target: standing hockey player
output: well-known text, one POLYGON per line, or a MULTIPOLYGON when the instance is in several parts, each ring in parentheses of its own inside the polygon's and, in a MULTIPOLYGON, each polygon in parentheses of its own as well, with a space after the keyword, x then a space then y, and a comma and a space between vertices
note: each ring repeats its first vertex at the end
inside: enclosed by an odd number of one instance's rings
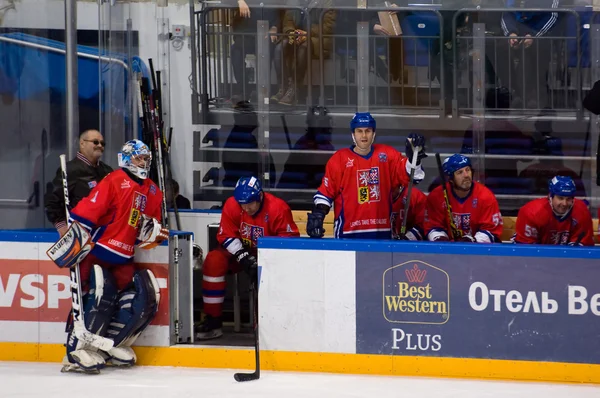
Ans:
POLYGON ((114 347, 107 352, 102 354, 78 339, 71 329, 67 342, 67 353, 65 370, 78 370, 91 371, 101 369, 105 364, 105 356, 111 359, 114 365, 133 365, 137 358, 130 346, 152 320, 158 307, 159 297, 159 288, 153 273, 146 269, 136 271, 133 262, 135 245, 145 248, 151 248, 168 238, 168 231, 160 225, 162 193, 154 182, 148 178, 152 157, 149 148, 140 140, 132 140, 125 143, 119 155, 120 169, 109 174, 70 212, 70 221, 76 221, 89 230, 95 244, 92 250, 80 263, 80 273, 84 295, 82 304, 86 329, 91 332, 114 340, 114 347))
MULTIPOLYGON (((321 185, 314 196, 314 206, 312 212, 308 214, 307 233, 310 237, 319 238, 324 237, 323 221, 333 205, 335 214, 334 238, 377 239, 391 239, 391 218, 393 201, 398 198, 408 184, 411 169, 409 160, 393 148, 382 144, 374 144, 376 123, 370 113, 356 113, 350 124, 354 145, 337 151, 326 164, 326 170, 321 185)), ((413 154, 413 147, 420 147, 417 157, 414 181, 420 182, 425 176, 420 162, 427 156, 424 151, 425 138, 420 134, 409 134, 406 145, 406 154, 411 159, 413 154)))
POLYGON ((494 195, 488 188, 481 184, 473 181, 473 173, 470 158, 460 154, 454 154, 445 160, 443 164, 443 172, 450 180, 437 187, 428 195, 425 218, 425 227, 428 241, 453 241, 487 243, 500 242, 503 226, 503 222, 497 201, 494 195), (447 194, 450 207, 446 206, 445 194, 447 194))
POLYGON ((517 243, 538 244, 593 246, 593 227, 591 214, 583 201, 575 198, 576 186, 574 182, 570 177, 562 176, 556 176, 549 181, 549 196, 530 201, 519 210, 516 226, 516 231, 513 241, 517 243))
POLYGON ((196 339, 205 340, 217 338, 222 336, 222 309, 225 293, 226 284, 225 275, 229 269, 233 272, 246 271, 254 279, 257 268, 257 246, 258 238, 265 236, 294 237, 300 237, 298 228, 294 221, 290 207, 282 200, 271 194, 263 192, 260 180, 254 176, 240 178, 235 187, 233 197, 228 198, 223 207, 217 239, 220 246, 210 251, 204 261, 202 270, 203 274, 202 289, 205 318, 196 331, 196 339))
POLYGON ((402 191, 402 196, 393 203, 392 223, 392 239, 398 239, 420 241, 425 240, 424 227, 424 223, 426 207, 427 197, 424 193, 415 187, 413 187, 411 193, 409 208, 406 225, 406 232, 403 239, 400 235, 402 225, 405 215, 405 211, 407 200, 407 190, 402 191))

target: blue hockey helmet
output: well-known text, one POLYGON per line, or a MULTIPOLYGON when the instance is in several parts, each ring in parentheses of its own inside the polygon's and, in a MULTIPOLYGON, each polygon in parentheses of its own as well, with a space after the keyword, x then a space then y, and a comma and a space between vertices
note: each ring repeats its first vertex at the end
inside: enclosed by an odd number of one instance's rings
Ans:
POLYGON ((371 127, 374 133, 376 130, 376 121, 369 112, 357 112, 354 116, 350 123, 350 128, 352 133, 354 133, 355 129, 359 127, 371 127))
POLYGON ((118 166, 127 169, 136 176, 142 179, 146 179, 150 170, 152 158, 151 152, 148 146, 140 140, 135 139, 126 142, 118 154, 118 166), (136 161, 137 165, 132 162, 137 159, 144 161, 141 163, 136 161))
POLYGON ((469 158, 461 154, 454 154, 444 160, 443 165, 442 164, 444 173, 450 177, 453 177, 455 172, 467 166, 472 167, 471 162, 469 158))
POLYGON ((253 176, 251 177, 244 177, 240 178, 236 184, 233 195, 236 201, 240 204, 246 204, 258 201, 260 200, 260 193, 264 191, 262 191, 262 186, 259 179, 253 176))
POLYGON ((576 192, 576 186, 572 178, 567 176, 556 176, 549 180, 549 194, 552 196, 556 195, 566 197, 574 197, 576 192))

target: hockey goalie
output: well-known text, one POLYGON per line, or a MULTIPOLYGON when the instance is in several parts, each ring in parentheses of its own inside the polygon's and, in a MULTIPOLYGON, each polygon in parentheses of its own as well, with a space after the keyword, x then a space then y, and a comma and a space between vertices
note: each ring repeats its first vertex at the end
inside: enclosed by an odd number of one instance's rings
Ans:
MULTIPOLYGON (((74 331, 71 313, 67 324, 68 336, 63 371, 78 371, 96 373, 107 364, 131 366, 137 361, 131 345, 153 319, 157 311, 160 298, 160 291, 155 277, 149 269, 137 270, 133 262, 135 245, 147 249, 154 247, 168 238, 169 231, 161 226, 161 211, 162 193, 156 184, 147 178, 150 169, 152 158, 149 148, 140 140, 133 140, 125 143, 118 155, 120 169, 109 174, 70 212, 69 222, 82 227, 90 235, 93 246, 87 254, 79 255, 71 249, 57 252, 70 252, 68 256, 52 258, 58 266, 72 265, 74 256, 79 263, 82 298, 81 307, 86 330, 97 335, 112 339, 114 346, 105 352, 78 338, 74 331)), ((74 247, 90 248, 85 241, 79 242, 75 239, 74 247)), ((85 240, 87 235, 80 231, 81 239, 85 240)))

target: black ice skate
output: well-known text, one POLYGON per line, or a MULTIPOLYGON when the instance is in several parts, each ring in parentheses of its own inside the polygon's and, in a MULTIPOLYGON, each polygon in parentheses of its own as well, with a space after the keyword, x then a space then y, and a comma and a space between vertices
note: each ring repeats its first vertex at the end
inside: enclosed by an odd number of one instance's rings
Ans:
POLYGON ((222 327, 222 321, 221 317, 213 317, 207 314, 204 319, 201 323, 196 329, 196 340, 207 340, 219 338, 223 336, 222 327))

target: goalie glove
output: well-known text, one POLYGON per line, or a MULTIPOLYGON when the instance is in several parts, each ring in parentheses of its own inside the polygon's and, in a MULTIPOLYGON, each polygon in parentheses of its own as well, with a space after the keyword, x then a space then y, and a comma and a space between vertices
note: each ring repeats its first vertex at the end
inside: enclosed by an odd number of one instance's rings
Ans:
POLYGON ((157 219, 143 215, 138 232, 139 247, 143 249, 150 249, 155 247, 165 240, 169 239, 169 231, 167 228, 163 228, 161 224, 157 219))

